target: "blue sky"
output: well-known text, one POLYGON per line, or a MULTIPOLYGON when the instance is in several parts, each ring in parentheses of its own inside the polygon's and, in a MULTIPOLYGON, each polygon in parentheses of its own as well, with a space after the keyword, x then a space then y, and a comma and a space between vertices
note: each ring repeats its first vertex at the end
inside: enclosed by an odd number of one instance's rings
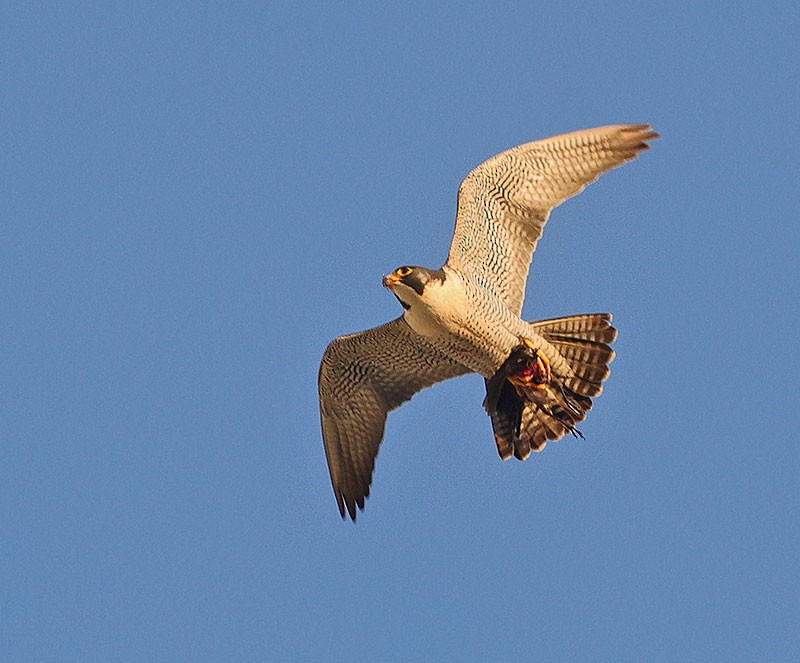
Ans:
POLYGON ((0 14, 0 289, 0 455, 0 650, 12 661, 383 660, 795 660, 800 647, 797 356, 798 298, 798 9, 794 5, 599 3, 468 3, 455 7, 296 4, 20 4, 0 14), (504 148, 567 131, 621 122, 649 122, 664 136, 648 154, 605 177, 554 213, 534 260, 524 314, 530 319, 610 309, 620 330, 612 378, 583 427, 586 441, 564 440, 524 463, 499 461, 482 403, 482 379, 469 375, 428 390, 390 416, 367 509, 355 525, 340 520, 330 485, 319 428, 315 381, 321 354, 332 337, 383 323, 401 312, 379 278, 402 263, 440 266, 450 244, 458 183, 471 168, 504 148))

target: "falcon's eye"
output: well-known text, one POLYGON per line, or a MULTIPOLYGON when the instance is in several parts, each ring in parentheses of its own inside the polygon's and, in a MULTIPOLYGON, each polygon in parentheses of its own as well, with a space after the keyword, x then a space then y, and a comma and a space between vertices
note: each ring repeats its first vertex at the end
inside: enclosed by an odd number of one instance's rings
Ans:
POLYGON ((397 277, 398 275, 401 279, 409 275, 413 271, 411 267, 407 266, 399 267, 396 271, 397 277))

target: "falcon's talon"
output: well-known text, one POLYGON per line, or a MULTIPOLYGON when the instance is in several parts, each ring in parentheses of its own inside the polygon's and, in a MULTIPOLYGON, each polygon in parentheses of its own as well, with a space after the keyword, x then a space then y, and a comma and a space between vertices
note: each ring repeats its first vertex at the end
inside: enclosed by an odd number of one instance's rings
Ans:
POLYGON ((402 317, 382 326, 336 339, 326 348, 319 371, 320 412, 325 450, 333 488, 341 516, 354 519, 369 493, 374 465, 388 413, 433 383, 475 371, 487 379, 484 406, 489 414, 500 457, 526 459, 532 450, 541 451, 548 442, 570 434, 583 437, 575 425, 584 419, 609 372, 607 366, 615 356, 610 346, 617 335, 608 312, 529 322, 520 319, 529 269, 534 251, 553 209, 608 171, 636 157, 657 136, 648 125, 616 125, 580 131, 522 145, 498 154, 472 170, 459 187, 455 232, 447 261, 439 270, 406 265, 383 277, 383 284, 403 305, 402 317))

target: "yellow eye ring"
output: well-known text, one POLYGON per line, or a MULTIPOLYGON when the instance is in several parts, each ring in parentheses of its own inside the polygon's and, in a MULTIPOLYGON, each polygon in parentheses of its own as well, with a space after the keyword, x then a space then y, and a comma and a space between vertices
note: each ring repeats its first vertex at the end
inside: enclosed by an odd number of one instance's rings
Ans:
POLYGON ((407 276, 413 271, 411 267, 407 266, 405 266, 398 268, 395 273, 398 277, 403 278, 407 276))

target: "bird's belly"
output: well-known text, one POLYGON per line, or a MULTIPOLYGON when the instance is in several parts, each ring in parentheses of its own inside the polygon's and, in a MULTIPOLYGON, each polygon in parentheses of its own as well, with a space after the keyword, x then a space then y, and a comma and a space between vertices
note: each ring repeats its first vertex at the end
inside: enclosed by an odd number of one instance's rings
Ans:
POLYGON ((488 377, 494 374, 507 358, 512 348, 517 345, 525 323, 497 301, 496 296, 478 284, 470 281, 465 282, 460 274, 445 269, 448 276, 441 286, 426 288, 424 301, 414 301, 404 314, 405 320, 414 331, 423 336, 443 353, 474 371, 488 377))
POLYGON ((518 342, 518 336, 500 324, 493 324, 483 321, 477 324, 458 315, 440 316, 431 311, 415 306, 405 312, 405 319, 414 331, 425 337, 429 342, 446 355, 485 377, 492 376, 507 357, 510 351, 518 342))

